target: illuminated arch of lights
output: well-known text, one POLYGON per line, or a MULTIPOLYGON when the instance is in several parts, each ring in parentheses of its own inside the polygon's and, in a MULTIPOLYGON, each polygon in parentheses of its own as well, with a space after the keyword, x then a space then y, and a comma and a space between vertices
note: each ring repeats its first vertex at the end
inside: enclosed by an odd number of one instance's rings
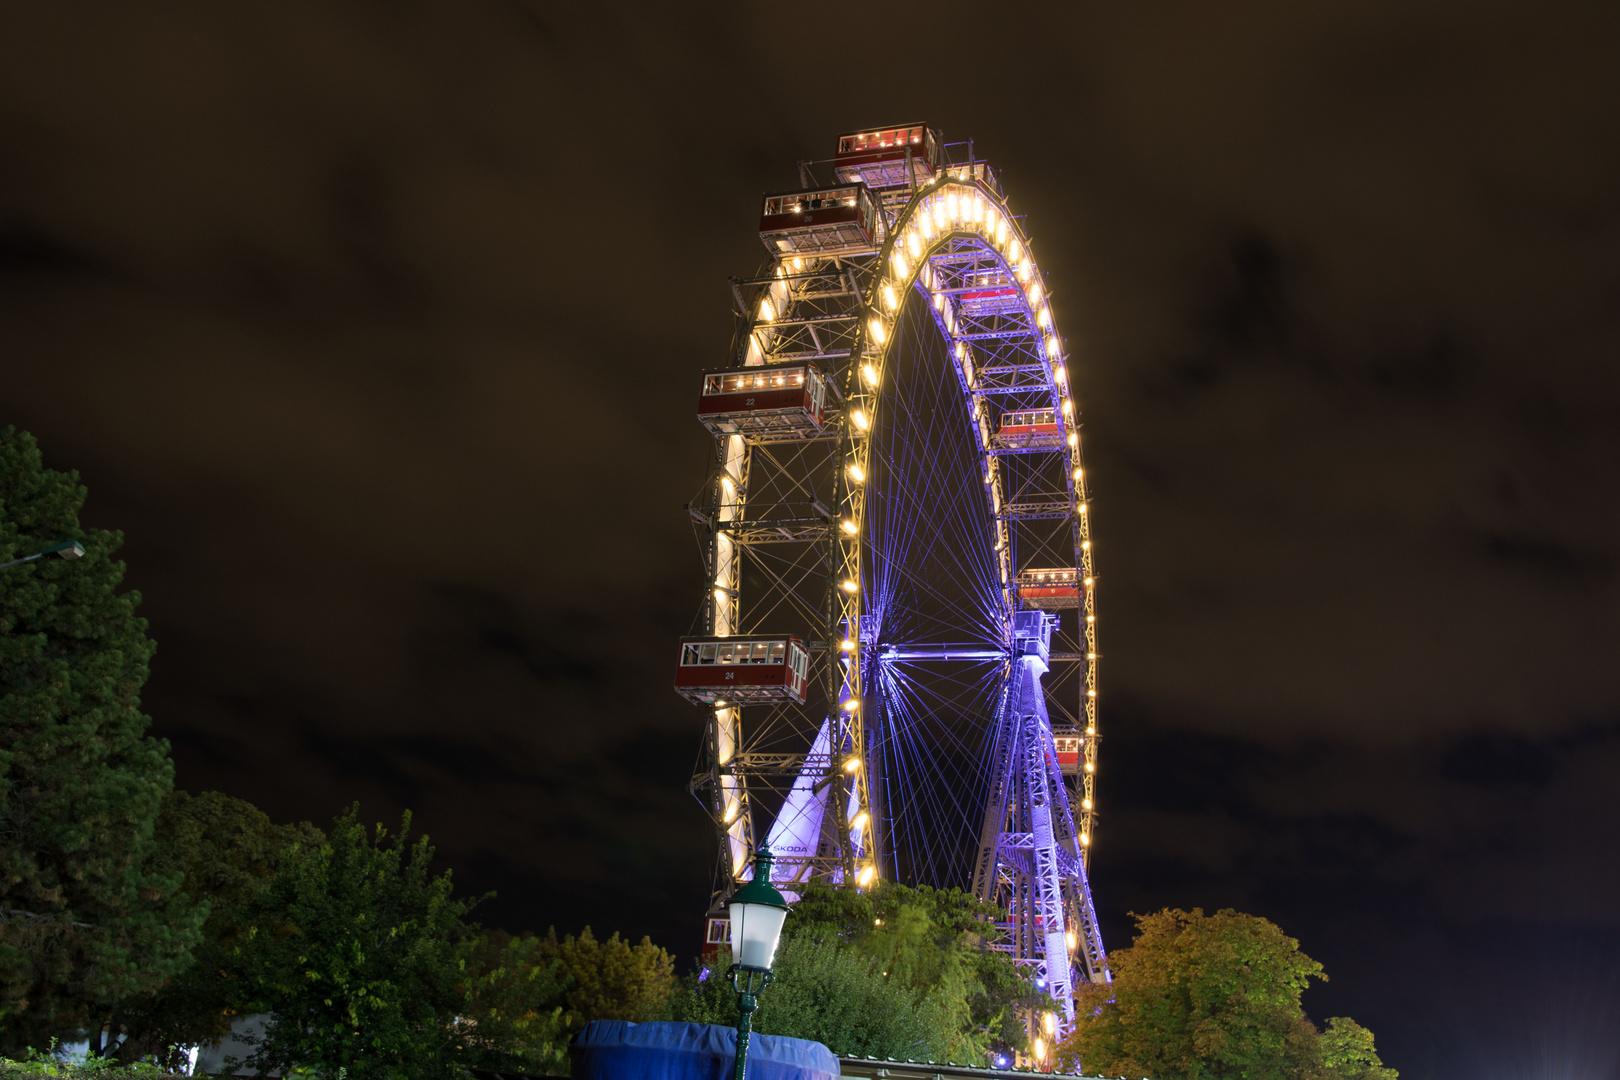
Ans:
MULTIPOLYGON (((882 878, 964 888, 1009 910, 1006 945, 1064 1010, 1030 1029, 1051 1039, 1072 1019, 1074 982, 1108 978, 1086 873, 1096 824, 1097 678, 1095 578, 1071 359, 1055 323, 1051 297, 1020 219, 1010 212, 994 169, 923 123, 843 134, 834 159, 800 164, 800 188, 765 196, 759 232, 770 254, 756 277, 730 282, 738 320, 730 365, 705 372, 698 416, 717 440, 711 479, 690 506, 710 579, 695 635, 682 640, 676 690, 708 708, 707 735, 693 789, 713 816, 720 840, 715 910, 749 873, 749 852, 763 839, 776 854, 775 882, 787 892, 813 879, 861 889, 882 878)), ((711 946, 724 934, 723 921, 711 917, 711 946)))

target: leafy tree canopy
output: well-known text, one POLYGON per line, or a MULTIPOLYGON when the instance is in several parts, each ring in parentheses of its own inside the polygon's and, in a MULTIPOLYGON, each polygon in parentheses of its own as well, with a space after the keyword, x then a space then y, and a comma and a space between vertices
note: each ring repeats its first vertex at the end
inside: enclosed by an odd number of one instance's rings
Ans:
POLYGON ((242 981, 235 954, 256 914, 261 897, 285 866, 290 851, 319 849, 325 837, 313 824, 278 825, 251 803, 212 791, 196 795, 174 790, 165 798, 156 826, 155 864, 166 873, 180 875, 181 890, 208 907, 202 942, 197 947, 193 964, 152 993, 126 1001, 113 1013, 113 1024, 129 1036, 116 1052, 125 1061, 149 1055, 178 1070, 186 1046, 215 1042, 227 1034, 242 981))
POLYGON ((531 936, 516 938, 497 930, 478 938, 468 967, 465 988, 466 1003, 458 1023, 459 1061, 466 1066, 552 1075, 567 1073, 567 1046, 571 1033, 563 999, 573 982, 559 956, 548 955, 547 940, 531 936))
POLYGON ((0 883, 0 1050, 11 1052, 92 1026, 114 1002, 150 991, 188 963, 205 913, 177 890, 179 876, 154 864, 153 825, 173 777, 165 741, 151 738, 138 700, 154 650, 134 591, 118 592, 126 568, 111 556, 123 542, 121 533, 81 528, 77 517, 87 497, 75 474, 47 469, 33 437, 9 427, 0 430, 0 563, 34 554, 64 539, 81 539, 86 554, 72 562, 51 556, 0 571, 0 883))
POLYGON ((638 1022, 660 1019, 664 1014, 669 996, 676 984, 673 956, 645 936, 635 947, 614 932, 607 941, 597 941, 588 925, 577 937, 570 935, 559 942, 554 926, 540 944, 540 956, 557 960, 572 983, 566 995, 570 1026, 575 1030, 596 1019, 614 1019, 638 1022))
POLYGON ((1170 909, 1137 918, 1138 933, 1131 946, 1112 954, 1113 984, 1084 987, 1077 996, 1075 1031, 1058 1047, 1058 1065, 1066 1071, 1153 1077, 1157 1080, 1396 1080, 1396 1072, 1382 1067, 1373 1048, 1371 1033, 1348 1019, 1333 1019, 1325 1036, 1305 1016, 1300 997, 1313 978, 1324 978, 1321 965, 1300 951, 1298 943, 1266 919, 1225 909, 1214 915, 1170 909))
MULTIPOLYGON (((888 884, 861 892, 816 885, 807 888, 789 915, 775 966, 776 982, 761 998, 755 1022, 761 1032, 816 1039, 841 1054, 982 1064, 994 1046, 1021 1046, 1024 1038, 1016 1007, 1036 1000, 1022 973, 1004 954, 984 948, 999 936, 994 924, 1004 913, 958 891, 888 884)), ((727 1024, 736 1023, 736 999, 722 971, 689 978, 673 1009, 680 1018, 727 1024)))
POLYGON ((862 892, 814 884, 804 892, 784 927, 784 937, 843 944, 876 961, 888 978, 901 980, 917 991, 933 995, 935 1017, 951 1034, 941 1043, 944 1059, 981 1063, 994 1047, 1022 1048, 1026 1039, 1019 1016, 1022 1009, 1046 1007, 1048 999, 1035 993, 1025 974, 1006 954, 992 948, 1003 936, 996 923, 1005 920, 1006 912, 959 890, 887 883, 862 892))
POLYGON ((434 851, 426 837, 407 843, 411 815, 405 814, 398 834, 391 836, 380 826, 368 833, 354 806, 334 822, 329 839, 317 846, 294 845, 287 853, 285 868, 260 896, 257 914, 237 950, 242 978, 241 1011, 267 1012, 273 1016, 249 1064, 276 1074, 297 1067, 325 1076, 341 1076, 356 1080, 452 1076, 458 1014, 465 1001, 465 982, 475 934, 465 917, 473 904, 453 898, 449 872, 436 876, 429 869, 434 851))
POLYGON ((1329 1018, 1327 1029, 1322 1033, 1320 1043, 1323 1074, 1330 1080, 1398 1080, 1398 1071, 1383 1066, 1374 1046, 1374 1034, 1348 1017, 1329 1018))
MULTIPOLYGON (((841 1055, 923 1060, 947 1060, 950 1041, 924 997, 903 982, 886 977, 873 959, 848 946, 819 944, 803 936, 784 939, 775 961, 775 982, 762 994, 752 1023, 760 1033, 816 1040, 841 1055)), ((691 975, 673 1005, 675 1019, 732 1026, 738 1023, 737 996, 723 970, 691 975)))

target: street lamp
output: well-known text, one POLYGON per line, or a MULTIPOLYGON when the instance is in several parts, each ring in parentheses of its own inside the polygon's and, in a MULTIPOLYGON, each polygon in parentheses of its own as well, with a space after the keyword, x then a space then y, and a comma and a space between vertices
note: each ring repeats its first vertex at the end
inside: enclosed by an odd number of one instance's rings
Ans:
POLYGON ((68 540, 51 546, 38 553, 23 558, 0 564, 0 569, 7 568, 36 560, 50 554, 56 554, 65 559, 75 559, 84 555, 85 549, 80 541, 74 540, 68 540))
POLYGON ((733 963, 730 973, 739 1004, 734 1080, 744 1080, 747 1049, 751 1027, 751 1015, 757 1006, 757 997, 773 980, 772 964, 788 909, 785 897, 770 884, 770 872, 775 858, 763 844, 757 851, 753 877, 732 895, 729 906, 733 963))

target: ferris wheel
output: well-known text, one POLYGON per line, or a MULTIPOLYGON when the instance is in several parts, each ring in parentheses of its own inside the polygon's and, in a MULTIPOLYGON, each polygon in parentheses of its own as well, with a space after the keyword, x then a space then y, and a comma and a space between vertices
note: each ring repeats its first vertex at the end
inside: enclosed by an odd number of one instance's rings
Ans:
MULTIPOLYGON (((758 231, 769 254, 756 277, 730 281, 738 323, 728 365, 704 372, 697 415, 716 440, 711 476, 690 505, 709 580, 696 634, 682 640, 675 689, 707 710, 706 735, 693 788, 713 817, 720 841, 715 909, 750 873, 750 852, 764 842, 777 858, 772 881, 786 893, 815 880, 861 889, 883 879, 965 889, 1008 910, 1003 944, 1072 1021, 1075 982, 1109 979, 1087 873, 1096 826, 1097 652, 1089 517, 1070 362, 1022 221, 1011 213, 994 169, 923 122, 842 134, 833 159, 800 163, 798 189, 764 196, 758 231)), ((710 917, 711 946, 726 932, 719 917, 710 917)))

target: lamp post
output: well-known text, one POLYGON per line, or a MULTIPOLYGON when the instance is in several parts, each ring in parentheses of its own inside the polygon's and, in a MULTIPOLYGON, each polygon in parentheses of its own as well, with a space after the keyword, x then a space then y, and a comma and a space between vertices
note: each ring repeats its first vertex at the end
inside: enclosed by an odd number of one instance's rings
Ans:
POLYGON ((773 980, 772 964, 788 909, 785 897, 770 884, 770 871, 775 859, 763 844, 758 850, 752 879, 733 894, 729 903, 733 963, 730 973, 739 1004, 734 1080, 744 1080, 752 1013, 757 1006, 757 997, 773 980))
POLYGON ((4 563, 0 563, 0 570, 36 560, 53 553, 65 559, 75 559, 84 555, 85 550, 81 542, 76 540, 69 540, 51 546, 36 554, 4 563))

